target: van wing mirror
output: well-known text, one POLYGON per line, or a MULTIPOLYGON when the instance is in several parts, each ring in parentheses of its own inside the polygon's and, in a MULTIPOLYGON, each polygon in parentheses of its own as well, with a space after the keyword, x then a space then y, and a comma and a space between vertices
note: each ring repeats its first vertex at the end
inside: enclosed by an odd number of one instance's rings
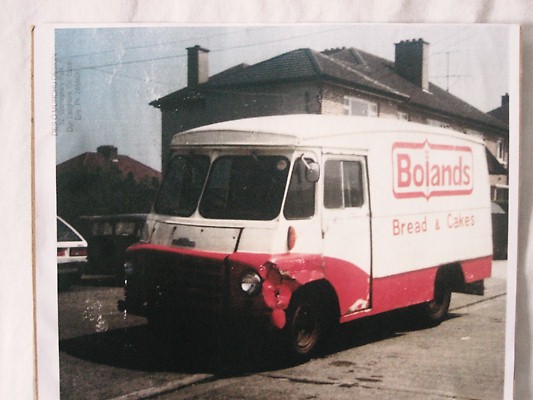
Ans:
POLYGON ((320 174, 320 167, 318 163, 313 161, 306 161, 303 154, 300 158, 303 163, 305 166, 306 170, 305 177, 307 181, 311 183, 315 183, 319 180, 320 174))

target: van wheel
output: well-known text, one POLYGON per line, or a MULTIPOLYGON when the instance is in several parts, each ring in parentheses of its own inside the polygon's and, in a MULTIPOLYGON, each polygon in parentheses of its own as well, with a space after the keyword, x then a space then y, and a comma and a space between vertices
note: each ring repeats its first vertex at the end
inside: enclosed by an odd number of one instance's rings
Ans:
POLYGON ((287 312, 286 338, 288 343, 288 349, 292 357, 300 361, 304 361, 309 359, 316 354, 317 350, 323 339, 326 331, 327 323, 324 311, 323 297, 318 293, 311 293, 308 289, 296 294, 293 298, 287 312))
POLYGON ((435 284, 434 300, 424 304, 422 310, 426 321, 432 326, 438 325, 447 317, 451 299, 451 291, 444 278, 437 276, 435 284))

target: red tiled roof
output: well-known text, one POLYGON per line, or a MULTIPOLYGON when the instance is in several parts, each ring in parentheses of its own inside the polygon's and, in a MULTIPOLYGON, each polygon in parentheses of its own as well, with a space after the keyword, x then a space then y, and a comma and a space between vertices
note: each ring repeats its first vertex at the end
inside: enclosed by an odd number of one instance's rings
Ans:
POLYGON ((141 182, 144 178, 153 179, 151 178, 161 179, 161 173, 156 170, 137 161, 126 155, 116 155, 109 158, 98 152, 86 152, 57 165, 57 172, 60 173, 76 170, 84 170, 95 171, 98 169, 106 170, 105 169, 117 168, 125 178, 131 173, 136 182, 141 182))

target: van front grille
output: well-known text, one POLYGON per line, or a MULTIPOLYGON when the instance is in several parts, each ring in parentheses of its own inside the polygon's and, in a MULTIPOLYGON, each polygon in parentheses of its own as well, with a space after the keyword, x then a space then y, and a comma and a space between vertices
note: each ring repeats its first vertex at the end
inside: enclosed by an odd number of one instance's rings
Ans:
POLYGON ((223 306, 224 300, 224 287, 225 267, 224 263, 218 260, 201 259, 175 254, 164 254, 153 252, 142 257, 143 262, 137 277, 142 283, 145 293, 145 298, 149 306, 153 306, 169 308, 178 308, 183 311, 201 311, 216 310, 223 306))

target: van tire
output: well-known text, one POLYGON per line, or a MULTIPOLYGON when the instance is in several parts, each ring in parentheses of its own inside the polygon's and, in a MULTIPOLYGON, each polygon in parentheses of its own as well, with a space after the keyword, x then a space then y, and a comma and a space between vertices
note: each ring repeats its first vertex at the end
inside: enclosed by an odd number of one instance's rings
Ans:
POLYGON ((290 356, 297 361, 305 361, 315 356, 320 348, 331 325, 328 316, 328 305, 327 298, 319 288, 305 288, 295 293, 287 310, 287 323, 285 329, 285 336, 290 356))
POLYGON ((451 300, 451 294, 452 292, 446 280, 441 274, 437 274, 435 282, 434 297, 432 301, 423 304, 422 307, 423 316, 426 322, 431 326, 438 326, 447 316, 451 300))

